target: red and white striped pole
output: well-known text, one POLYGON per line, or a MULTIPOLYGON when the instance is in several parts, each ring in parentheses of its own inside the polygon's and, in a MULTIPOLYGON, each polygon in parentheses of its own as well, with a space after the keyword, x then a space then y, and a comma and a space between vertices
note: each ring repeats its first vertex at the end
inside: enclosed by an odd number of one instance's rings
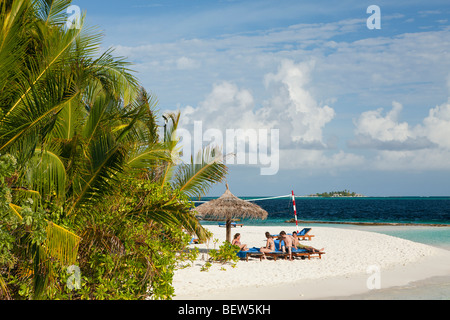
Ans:
POLYGON ((299 231, 297 216, 297 212, 296 208, 295 199, 294 191, 292 191, 293 209, 294 208, 295 219, 297 230, 297 234, 299 231))

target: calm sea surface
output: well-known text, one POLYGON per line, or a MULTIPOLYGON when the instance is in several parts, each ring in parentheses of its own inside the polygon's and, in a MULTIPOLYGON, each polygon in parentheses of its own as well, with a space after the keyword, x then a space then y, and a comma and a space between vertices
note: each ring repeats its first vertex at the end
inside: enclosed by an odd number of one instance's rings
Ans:
MULTIPOLYGON (((300 226, 311 226, 326 222, 326 226, 357 229, 378 232, 414 241, 445 248, 450 250, 450 197, 395 197, 373 198, 369 197, 361 198, 338 198, 296 197, 297 216, 300 226), (412 224, 407 226, 380 225, 363 225, 341 224, 350 222, 359 223, 393 224, 391 223, 412 224), (446 227, 436 227, 431 225, 446 225, 446 227)), ((287 224, 286 221, 294 218, 293 202, 290 198, 254 201, 269 213, 267 220, 241 220, 245 225, 268 226, 283 225, 295 227, 295 223, 287 224)), ((208 201, 215 198, 206 198, 202 201, 208 201)), ((216 222, 203 222, 208 225, 216 222)), ((244 198, 242 199, 257 199, 257 198, 244 198)))
MULTIPOLYGON (((298 197, 296 200, 298 219, 314 221, 357 222, 398 223, 439 224, 450 224, 450 197, 411 198, 407 197, 403 198, 302 198, 298 197)), ((288 198, 282 199, 259 201, 254 202, 264 208, 269 214, 268 223, 274 220, 286 220, 292 218, 294 213, 291 200, 288 198)))
MULTIPOLYGON (((307 197, 296 197, 296 202, 298 218, 302 220, 346 222, 346 221, 359 222, 413 223, 424 224, 450 224, 450 197, 407 197, 399 198, 395 197, 373 198, 369 197, 363 198, 329 198, 307 197)), ((277 199, 257 201, 252 201, 265 209, 269 214, 267 221, 253 221, 253 224, 264 225, 264 224, 288 220, 294 216, 292 201, 290 198, 277 199)), ((208 201, 215 198, 204 198, 203 201, 208 201)), ((257 198, 244 198, 241 199, 259 199, 257 198)))

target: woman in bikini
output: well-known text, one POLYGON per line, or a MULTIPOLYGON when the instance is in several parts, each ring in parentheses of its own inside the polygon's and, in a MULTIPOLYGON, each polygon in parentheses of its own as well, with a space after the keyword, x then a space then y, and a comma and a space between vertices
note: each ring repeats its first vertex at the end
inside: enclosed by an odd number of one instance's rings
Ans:
POLYGON ((264 253, 263 254, 262 258, 266 259, 265 253, 267 253, 275 251, 275 244, 273 238, 269 232, 266 232, 265 235, 267 239, 266 246, 261 248, 260 247, 260 252, 264 253))
POLYGON ((234 236, 234 239, 233 239, 231 244, 234 245, 239 246, 240 250, 243 251, 248 251, 247 245, 245 244, 241 244, 240 239, 240 233, 236 233, 234 236))

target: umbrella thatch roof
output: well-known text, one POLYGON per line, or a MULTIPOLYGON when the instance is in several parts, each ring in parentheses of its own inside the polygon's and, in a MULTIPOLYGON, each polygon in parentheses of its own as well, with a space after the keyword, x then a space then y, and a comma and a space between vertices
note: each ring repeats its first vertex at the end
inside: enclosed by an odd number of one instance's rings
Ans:
POLYGON ((223 195, 220 198, 212 200, 199 206, 194 209, 202 218, 218 219, 223 220, 228 220, 245 218, 256 219, 266 219, 268 215, 267 211, 266 211, 259 206, 250 202, 242 200, 231 193, 227 184, 227 189, 223 195))
POLYGON ((226 220, 226 240, 231 242, 231 220, 239 218, 266 219, 269 213, 257 205, 243 200, 235 196, 231 193, 227 183, 226 185, 227 189, 221 197, 210 201, 201 205, 194 209, 202 218, 207 218, 221 220, 226 220))

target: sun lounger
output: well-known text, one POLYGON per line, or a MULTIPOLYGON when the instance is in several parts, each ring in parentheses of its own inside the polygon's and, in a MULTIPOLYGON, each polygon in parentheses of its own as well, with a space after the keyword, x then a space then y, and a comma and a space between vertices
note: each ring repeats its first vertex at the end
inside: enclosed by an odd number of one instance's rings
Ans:
MULTIPOLYGON (((243 224, 238 224, 234 222, 232 222, 231 225, 232 228, 241 227, 243 227, 243 224)), ((219 223, 219 227, 226 227, 226 223, 219 223)))
MULTIPOLYGON (((295 257, 308 258, 309 261, 312 258, 317 258, 321 259, 322 254, 325 254, 325 252, 311 252, 306 249, 294 248, 296 249, 292 249, 292 256, 295 257)), ((247 261, 248 263, 249 257, 259 257, 262 261, 263 254, 259 248, 253 247, 246 251, 239 251, 237 254, 238 257, 247 261)), ((282 252, 279 245, 280 240, 275 240, 275 249, 277 250, 264 254, 271 257, 276 261, 278 257, 286 258, 289 256, 289 252, 282 252)), ((285 244, 281 241, 283 246, 285 244)))
POLYGON ((263 254, 261 253, 259 248, 253 247, 246 251, 239 251, 237 254, 238 257, 242 259, 244 259, 248 262, 249 257, 253 256, 254 257, 262 257, 263 254))
MULTIPOLYGON (((297 235, 298 239, 301 240, 307 240, 305 239, 311 240, 312 237, 314 237, 314 235, 310 235, 309 233, 311 230, 311 228, 304 228, 304 229, 300 231, 297 235)), ((275 239, 279 239, 279 235, 272 235, 275 239)), ((290 235, 294 235, 291 233, 287 234, 290 235)))
POLYGON ((292 248, 292 256, 295 257, 305 257, 309 259, 310 259, 310 253, 305 249, 296 248, 292 248))
POLYGON ((311 231, 311 228, 304 228, 304 229, 300 231, 297 235, 298 239, 300 240, 304 240, 309 239, 307 240, 311 241, 311 238, 315 236, 307 234, 311 231))
POLYGON ((293 257, 307 257, 309 261, 312 258, 317 258, 321 259, 322 254, 325 254, 325 252, 312 252, 309 250, 301 248, 294 248, 293 250, 292 248, 292 253, 293 257))
MULTIPOLYGON (((293 257, 297 257, 306 258, 309 260, 312 258, 317 258, 321 259, 321 256, 326 253, 324 252, 312 252, 309 250, 301 248, 293 248, 291 249, 292 255, 293 257)), ((276 262, 277 257, 282 257, 287 258, 289 255, 288 250, 284 251, 286 252, 281 251, 280 244, 280 240, 274 240, 275 244, 275 249, 277 250, 270 253, 265 253, 265 254, 273 257, 276 262)), ((281 241, 283 247, 285 241, 281 241)))
MULTIPOLYGON (((270 253, 265 253, 266 256, 270 256, 271 257, 276 261, 278 257, 283 257, 284 259, 287 255, 288 254, 282 251, 281 250, 280 245, 280 241, 278 240, 274 240, 275 246, 275 251, 269 252, 270 253)), ((284 245, 284 241, 281 241, 282 245, 284 245)), ((262 258, 263 257, 259 258, 262 259, 262 258)))
POLYGON ((314 253, 310 253, 310 258, 317 258, 321 259, 321 257, 324 253, 325 255, 325 252, 312 252, 314 253))

